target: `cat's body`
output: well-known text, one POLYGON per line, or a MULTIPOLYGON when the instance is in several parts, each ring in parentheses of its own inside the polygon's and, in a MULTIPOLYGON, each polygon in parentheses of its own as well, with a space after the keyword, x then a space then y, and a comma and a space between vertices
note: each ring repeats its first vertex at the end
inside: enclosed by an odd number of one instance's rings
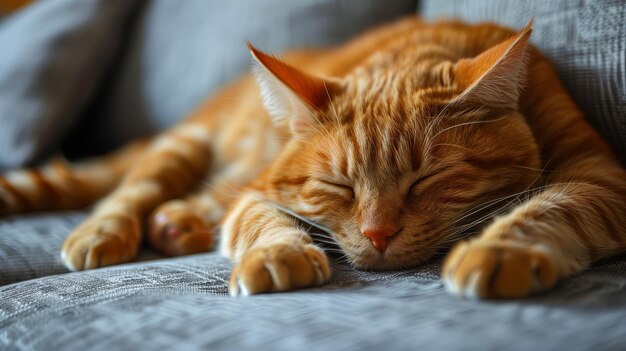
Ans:
POLYGON ((216 95, 186 121, 148 143, 134 145, 105 159, 68 168, 57 163, 39 170, 12 172, 0 179, 0 213, 75 207, 90 203, 111 190, 123 175, 122 183, 98 204, 91 217, 68 237, 63 248, 63 259, 70 269, 94 268, 129 261, 135 256, 144 230, 153 246, 170 255, 206 251, 213 246, 213 229, 221 223, 221 252, 237 261, 231 280, 231 293, 242 294, 287 290, 325 283, 330 274, 326 257, 297 222, 274 205, 279 204, 328 227, 350 263, 359 268, 376 269, 399 268, 419 264, 456 242, 481 223, 487 224, 476 238, 459 244, 446 259, 443 275, 450 290, 461 295, 485 297, 519 297, 551 288, 558 280, 581 270, 598 259, 626 251, 626 173, 562 87, 551 65, 527 43, 530 27, 519 33, 491 24, 475 25, 445 22, 428 25, 412 17, 362 35, 343 46, 328 50, 293 52, 284 59, 308 75, 254 49, 261 94, 249 75, 216 95))

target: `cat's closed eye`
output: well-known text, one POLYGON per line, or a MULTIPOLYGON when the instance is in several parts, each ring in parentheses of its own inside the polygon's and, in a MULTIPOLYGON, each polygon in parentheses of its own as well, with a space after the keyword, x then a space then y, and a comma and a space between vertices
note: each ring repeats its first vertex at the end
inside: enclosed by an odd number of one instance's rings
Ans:
POLYGON ((409 192, 409 194, 413 194, 422 189, 419 189, 421 185, 423 185, 426 180, 430 179, 436 175, 440 173, 440 171, 435 171, 420 177, 415 181, 411 184, 409 192))
POLYGON ((344 198, 352 200, 356 196, 353 188, 345 183, 334 180, 321 179, 316 180, 326 189, 339 195, 344 198))

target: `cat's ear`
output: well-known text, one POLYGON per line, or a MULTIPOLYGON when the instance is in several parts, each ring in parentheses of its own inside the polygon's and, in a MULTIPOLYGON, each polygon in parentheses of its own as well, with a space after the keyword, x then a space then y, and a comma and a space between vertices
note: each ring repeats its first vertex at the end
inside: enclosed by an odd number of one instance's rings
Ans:
POLYGON ((339 84, 335 79, 318 77, 299 70, 273 56, 263 53, 249 43, 247 44, 256 62, 256 66, 253 68, 262 96, 265 107, 277 124, 288 124, 291 130, 295 134, 317 129, 319 122, 315 117, 314 111, 324 109, 330 101, 331 96, 338 89, 339 84))
POLYGON ((464 91, 454 101, 468 101, 474 103, 481 103, 488 106, 506 109, 516 109, 525 78, 526 70, 526 61, 528 41, 532 30, 532 20, 520 32, 508 39, 490 48, 474 58, 461 59, 454 67, 457 84, 464 91))

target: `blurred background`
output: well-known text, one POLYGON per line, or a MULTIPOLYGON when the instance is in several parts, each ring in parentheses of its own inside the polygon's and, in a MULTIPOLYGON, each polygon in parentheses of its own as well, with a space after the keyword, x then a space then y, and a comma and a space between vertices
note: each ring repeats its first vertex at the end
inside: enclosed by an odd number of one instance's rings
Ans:
POLYGON ((532 39, 554 62, 563 81, 588 114, 593 124, 613 145, 625 160, 626 110, 626 24, 626 0, 581 1, 559 0, 446 0, 232 0, 226 1, 184 0, 0 0, 0 170, 36 163, 61 151, 73 158, 105 152, 139 136, 149 135, 168 127, 182 119, 212 93, 247 70, 251 61, 243 40, 249 40, 261 49, 275 53, 294 47, 312 47, 338 44, 369 28, 405 16, 419 14, 428 19, 453 17, 472 22, 488 20, 519 28, 535 17, 535 29, 532 39))

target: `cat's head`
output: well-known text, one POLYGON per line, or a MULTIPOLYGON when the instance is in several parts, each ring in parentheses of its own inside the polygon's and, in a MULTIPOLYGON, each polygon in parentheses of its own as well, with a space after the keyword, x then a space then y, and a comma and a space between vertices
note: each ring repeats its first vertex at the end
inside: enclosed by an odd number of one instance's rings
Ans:
POLYGON ((540 160, 536 143, 517 106, 524 75, 524 62, 530 27, 472 59, 451 60, 445 50, 424 53, 413 47, 380 53, 342 78, 324 78, 305 73, 251 47, 252 53, 259 63, 256 72, 266 107, 278 125, 288 126, 294 136, 271 168, 267 186, 270 196, 304 216, 314 219, 329 228, 351 263, 360 268, 375 269, 401 268, 421 263, 459 238, 468 227, 467 223, 515 201, 516 197, 510 195, 524 190, 536 179, 540 160))

